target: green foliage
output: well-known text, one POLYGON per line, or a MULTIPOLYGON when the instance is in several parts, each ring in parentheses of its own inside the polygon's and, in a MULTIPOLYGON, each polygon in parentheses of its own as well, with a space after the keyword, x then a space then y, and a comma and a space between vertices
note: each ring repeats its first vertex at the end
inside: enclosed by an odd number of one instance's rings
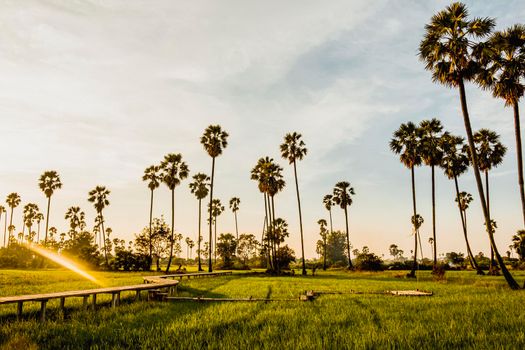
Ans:
POLYGON ((233 260, 235 256, 237 248, 237 241, 233 235, 229 233, 225 233, 227 234, 222 234, 218 237, 217 250, 218 255, 221 257, 223 264, 222 268, 231 268, 233 265, 233 260))
POLYGON ((382 271, 384 268, 384 264, 381 258, 373 253, 369 251, 368 247, 364 246, 361 252, 356 253, 355 264, 356 270, 365 271, 382 271))

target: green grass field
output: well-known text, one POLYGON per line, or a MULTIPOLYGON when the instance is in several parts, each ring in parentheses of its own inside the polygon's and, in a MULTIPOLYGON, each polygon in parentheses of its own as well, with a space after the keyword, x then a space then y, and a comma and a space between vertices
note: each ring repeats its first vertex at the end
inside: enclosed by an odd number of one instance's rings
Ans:
MULTIPOLYGON (((37 319, 38 304, 24 306, 26 312, 22 321, 15 321, 16 305, 0 306, 0 345, 7 349, 47 348, 52 349, 83 348, 142 348, 146 349, 189 348, 273 348, 277 349, 368 348, 442 348, 446 349, 469 348, 483 349, 512 348, 525 349, 525 316, 524 307, 525 293, 508 289, 502 277, 477 277, 474 272, 447 272, 446 281, 434 282, 428 272, 421 272, 418 281, 395 277, 403 272, 363 273, 338 271, 320 272, 315 277, 307 276, 273 277, 238 274, 232 276, 181 281, 178 295, 188 296, 297 298, 304 290, 347 291, 381 291, 395 289, 423 289, 435 292, 433 297, 401 297, 367 294, 323 295, 312 302, 197 303, 193 302, 125 302, 115 310, 105 306, 110 300, 101 298, 99 309, 95 312, 79 310, 80 301, 68 302, 70 307, 63 317, 58 311, 58 301, 49 302, 49 321, 41 324, 37 319)), ((67 271, 28 271, 0 270, 0 296, 90 288, 96 286, 67 271)), ((97 277, 108 286, 141 283, 141 273, 97 273, 97 277)), ((525 276, 516 274, 521 282, 525 276)))

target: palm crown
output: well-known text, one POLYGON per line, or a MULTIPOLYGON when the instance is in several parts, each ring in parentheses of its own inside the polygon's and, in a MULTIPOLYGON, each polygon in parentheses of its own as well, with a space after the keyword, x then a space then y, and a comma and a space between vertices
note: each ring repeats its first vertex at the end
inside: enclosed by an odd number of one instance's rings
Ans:
POLYGON ((29 203, 25 205, 23 210, 26 226, 31 226, 37 215, 39 211, 39 209, 37 205, 33 203, 29 203))
POLYGON ((238 197, 234 197, 230 199, 229 204, 230 209, 235 213, 236 212, 239 210, 240 200, 238 197))
POLYGON ((334 203, 338 205, 343 209, 351 205, 353 201, 351 196, 355 194, 353 187, 351 187, 349 183, 345 181, 341 181, 336 184, 333 191, 333 199, 334 203))
POLYGON ((6 200, 6 204, 7 203, 9 207, 13 208, 17 207, 20 203, 21 199, 19 195, 16 193, 11 193, 7 196, 6 200))
POLYGON ((109 196, 110 192, 105 186, 96 186, 96 188, 90 191, 89 194, 88 201, 93 203, 97 213, 101 213, 104 208, 110 204, 109 200, 106 198, 109 196))
POLYGON ((455 200, 458 204, 461 210, 466 211, 464 210, 468 209, 469 205, 473 200, 473 198, 471 194, 464 191, 459 194, 459 203, 457 197, 455 200))
POLYGON ((443 169, 446 176, 451 179, 464 173, 468 170, 469 162, 468 156, 465 151, 464 139, 461 137, 447 134, 443 137, 441 141, 443 152, 443 154, 440 165, 443 169))
POLYGON ((259 182, 259 190, 272 196, 281 191, 285 186, 285 182, 282 174, 283 168, 278 165, 272 158, 267 157, 259 159, 257 165, 252 169, 251 174, 251 179, 255 180, 259 182))
POLYGON ((479 164, 479 169, 482 171, 487 171, 492 169, 492 167, 496 167, 502 162, 507 149, 499 140, 499 136, 496 132, 486 129, 481 129, 474 134, 474 141, 476 145, 476 152, 479 164))
POLYGON ((422 160, 421 155, 421 148, 420 141, 421 131, 413 122, 407 122, 406 124, 402 124, 394 133, 393 138, 390 142, 390 147, 393 152, 400 155, 400 160, 407 168, 411 168, 415 166, 421 165, 422 160))
POLYGON ((302 160, 307 153, 307 149, 306 149, 304 141, 301 139, 302 135, 296 132, 286 134, 284 139, 284 143, 280 145, 281 156, 289 161, 290 164, 294 163, 297 160, 302 160))
POLYGON ((479 70, 478 66, 472 58, 474 44, 471 39, 478 39, 488 36, 495 25, 494 18, 480 18, 468 19, 468 12, 464 4, 457 2, 450 5, 432 17, 430 23, 425 26, 425 34, 419 48, 419 56, 426 64, 426 69, 432 72, 432 78, 434 82, 438 82, 450 87, 457 87, 463 79, 468 80, 473 79, 479 70))
POLYGON ((176 186, 178 186, 182 180, 188 177, 189 173, 189 169, 185 162, 182 160, 182 156, 179 152, 179 154, 170 154, 166 155, 164 159, 161 163, 162 175, 162 181, 167 185, 170 190, 174 190, 176 186))
POLYGON ((331 206, 332 207, 334 203, 333 202, 333 196, 329 194, 323 197, 323 203, 325 207, 327 210, 331 210, 331 206))
POLYGON ((421 154, 422 160, 426 165, 431 166, 436 166, 440 164, 441 158, 443 156, 443 152, 440 141, 442 136, 441 134, 443 127, 438 119, 434 118, 431 120, 425 120, 421 121, 419 128, 420 128, 421 138, 420 140, 421 144, 421 154))
POLYGON ((44 193, 48 199, 53 194, 56 189, 61 189, 62 185, 60 178, 57 172, 55 171, 46 171, 40 176, 39 183, 39 187, 44 193))
POLYGON ((153 191, 154 190, 159 187, 160 183, 161 179, 162 180, 159 166, 152 165, 145 169, 144 174, 142 178, 143 181, 149 181, 148 184, 148 188, 153 191))
MULTIPOLYGON (((220 216, 225 209, 220 200, 221 199, 213 199, 212 204, 212 208, 211 213, 212 211, 212 216, 215 217, 220 216)), ((208 210, 209 208, 209 203, 208 205, 208 210)))
POLYGON ((83 224, 85 224, 85 214, 81 209, 80 207, 76 206, 69 208, 68 209, 65 215, 65 219, 70 221, 70 227, 73 231, 74 230, 78 227, 82 227, 83 224))
POLYGON ((227 132, 223 131, 220 125, 211 125, 206 128, 204 133, 200 140, 205 149, 209 155, 214 158, 222 154, 222 150, 227 147, 227 137, 229 136, 227 132))
POLYGON ((190 188, 192 194, 193 194, 200 200, 204 198, 208 195, 209 191, 208 187, 209 185, 210 177, 205 174, 201 173, 197 173, 192 177, 194 181, 189 184, 189 188, 190 188))

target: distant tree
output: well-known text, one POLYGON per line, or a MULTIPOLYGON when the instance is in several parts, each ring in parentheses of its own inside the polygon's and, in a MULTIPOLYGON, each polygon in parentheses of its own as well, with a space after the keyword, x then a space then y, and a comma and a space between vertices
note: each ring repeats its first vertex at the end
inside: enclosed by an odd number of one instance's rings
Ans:
POLYGON ((85 213, 78 206, 69 207, 65 215, 65 219, 70 221, 69 227, 73 234, 77 234, 77 229, 82 230, 83 230, 86 224, 85 221, 85 213))
POLYGON ((334 232, 333 231, 332 217, 331 208, 335 203, 333 201, 333 196, 330 194, 323 196, 323 203, 325 207, 328 211, 329 212, 330 228, 330 233, 334 232))
POLYGON ((237 247, 237 252, 244 266, 247 266, 247 261, 251 258, 255 257, 258 249, 259 243, 256 238, 253 234, 240 234, 237 247))
POLYGON ((391 244, 389 248, 389 252, 392 257, 393 255, 394 260, 401 259, 403 255, 403 250, 400 250, 398 246, 395 244, 391 244))
MULTIPOLYGON (((156 165, 152 165, 145 169, 144 174, 142 180, 148 182, 148 187, 150 191, 150 210, 149 221, 150 235, 151 236, 152 225, 153 215, 154 191, 156 189, 160 186, 160 182, 162 181, 162 175, 160 167, 156 165)), ((148 254, 150 263, 150 269, 153 262, 153 245, 152 241, 150 237, 149 242, 149 250, 148 254)))
POLYGON ((215 261, 216 263, 217 255, 217 226, 218 216, 220 216, 225 209, 220 200, 221 199, 214 199, 212 203, 212 208, 208 207, 208 210, 212 213, 214 228, 214 250, 213 248, 215 261))
POLYGON ((62 183, 59 176, 57 172, 53 170, 49 171, 46 171, 40 176, 39 181, 39 188, 43 191, 48 201, 47 205, 46 224, 45 236, 44 243, 48 242, 47 241, 48 230, 49 220, 49 215, 50 209, 51 197, 56 190, 62 188, 62 183))
POLYGON ((163 161, 161 163, 160 167, 162 171, 162 181, 164 182, 171 192, 171 231, 172 235, 170 245, 170 252, 166 268, 166 272, 168 272, 170 268, 174 252, 174 247, 175 241, 174 236, 174 225, 175 189, 181 182, 183 180, 189 176, 189 169, 186 163, 182 159, 182 154, 174 154, 172 153, 165 156, 163 161))
POLYGON ((356 269, 363 271, 379 271, 383 270, 383 262, 381 258, 375 254, 370 252, 368 247, 364 246, 361 252, 357 251, 355 262, 356 260, 356 269))
POLYGON ((289 164, 293 164, 297 199, 298 203, 299 217, 301 240, 302 262, 302 275, 306 275, 306 268, 304 250, 304 242, 303 235, 302 218, 301 205, 298 182, 296 162, 303 159, 303 158, 307 153, 307 149, 303 140, 301 139, 302 135, 296 132, 285 134, 283 145, 282 143, 280 147, 281 156, 289 161, 289 164))
POLYGON ((95 209, 97 213, 97 217, 99 218, 104 246, 104 257, 107 268, 108 266, 109 268, 108 251, 106 243, 107 243, 105 236, 103 211, 105 207, 107 207, 110 203, 108 199, 110 192, 105 186, 97 186, 92 190, 89 193, 88 201, 93 203, 95 209))
POLYGON ((341 181, 336 184, 333 191, 333 199, 334 203, 338 205, 343 209, 345 214, 346 232, 348 252, 348 270, 353 268, 351 259, 350 250, 350 246, 348 224, 348 207, 354 202, 351 196, 355 195, 354 189, 349 185, 351 184, 345 181, 341 181))
POLYGON ((64 240, 62 247, 61 253, 71 258, 77 259, 86 263, 92 267, 98 267, 102 259, 98 250, 96 246, 93 241, 93 235, 89 232, 85 231, 81 231, 76 235, 67 240, 64 240))
POLYGON ((5 226, 3 242, 3 247, 7 246, 6 245, 7 226, 7 214, 6 210, 4 206, 0 205, 0 224, 1 222, 2 214, 5 214, 4 220, 5 222, 5 226))
POLYGON ((462 265, 464 262, 464 255, 463 253, 449 252, 447 253, 446 254, 446 259, 447 263, 455 265, 462 265))
POLYGON ((187 258, 188 260, 191 259, 191 253, 193 246, 194 248, 194 244, 193 240, 190 239, 192 238, 186 237, 185 242, 187 246, 187 258))
POLYGON ((12 192, 14 193, 11 193, 7 196, 6 201, 7 205, 11 208, 10 218, 10 222, 8 228, 9 232, 8 243, 7 245, 9 246, 11 239, 11 237, 15 228, 13 224, 12 224, 14 208, 15 208, 20 204, 21 200, 20 195, 19 197, 18 193, 12 192))
POLYGON ((512 238, 512 246, 518 255, 520 260, 521 261, 525 261, 525 230, 519 230, 512 238))
POLYGON ((217 251, 223 262, 223 268, 231 268, 233 265, 233 260, 235 256, 237 248, 237 241, 233 235, 229 233, 224 234, 220 234, 219 239, 218 237, 217 251))
POLYGON ((327 245, 327 240, 329 232, 328 232, 326 228, 327 224, 326 220, 322 219, 321 219, 317 222, 320 227, 320 233, 322 240, 321 239, 322 245, 323 266, 323 270, 326 270, 327 266, 327 255, 326 251, 327 245))
POLYGON ((140 233, 135 235, 135 247, 139 253, 148 254, 149 252, 150 240, 152 245, 152 255, 155 260, 157 272, 161 270, 160 263, 161 259, 165 258, 170 250, 171 231, 169 227, 162 216, 159 218, 154 218, 152 221, 152 230, 150 235, 149 227, 145 227, 140 233))
POLYGON ((201 258, 202 251, 201 250, 202 235, 201 234, 201 216, 202 200, 208 195, 209 191, 208 187, 210 179, 207 175, 202 173, 199 173, 193 176, 193 181, 189 185, 191 193, 195 195, 198 201, 199 206, 198 225, 197 253, 198 257, 198 271, 203 271, 202 267, 201 258))
POLYGON ((295 253, 288 245, 284 245, 286 246, 279 247, 277 251, 276 252, 276 261, 278 265, 277 268, 278 271, 285 269, 289 269, 290 267, 290 263, 296 261, 295 253))
POLYGON ((237 241, 239 238, 238 230, 237 213, 238 209, 239 211, 240 199, 236 197, 232 197, 229 202, 229 206, 233 213, 234 213, 236 232, 236 237, 237 241))
POLYGON ((39 212, 39 209, 37 205, 33 203, 29 203, 24 206, 24 210, 25 224, 28 228, 28 241, 31 242, 33 241, 32 228, 33 225, 39 212))
POLYGON ((40 225, 42 221, 43 219, 44 221, 44 217, 43 213, 39 212, 38 212, 35 217, 35 218, 37 225, 38 229, 37 234, 37 242, 41 241, 40 240, 40 225))
MULTIPOLYGON (((211 125, 206 128, 200 141, 207 153, 212 159, 212 168, 210 188, 209 215, 209 242, 212 243, 212 213, 211 209, 213 200, 214 178, 215 168, 215 158, 222 154, 223 149, 227 147, 227 137, 229 136, 227 132, 223 131, 220 125, 211 125)), ((209 247, 208 266, 208 271, 212 273, 212 248, 210 243, 209 247)))

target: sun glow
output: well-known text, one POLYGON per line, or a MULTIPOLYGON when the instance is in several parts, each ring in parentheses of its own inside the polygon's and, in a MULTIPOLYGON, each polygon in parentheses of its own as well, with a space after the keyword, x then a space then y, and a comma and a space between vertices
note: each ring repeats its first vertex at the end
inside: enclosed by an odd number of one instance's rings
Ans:
POLYGON ((56 253, 41 247, 31 244, 27 244, 26 247, 32 251, 72 271, 87 279, 100 286, 103 286, 103 284, 93 276, 87 272, 81 267, 76 263, 69 259, 56 253))

